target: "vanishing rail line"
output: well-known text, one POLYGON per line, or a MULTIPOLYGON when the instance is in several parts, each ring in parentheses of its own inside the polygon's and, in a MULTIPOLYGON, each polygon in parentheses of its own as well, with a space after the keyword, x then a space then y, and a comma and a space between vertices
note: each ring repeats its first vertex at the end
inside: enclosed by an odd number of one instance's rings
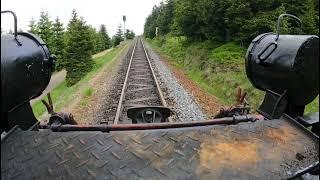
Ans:
POLYGON ((151 65, 150 60, 142 40, 139 36, 135 42, 132 52, 130 60, 121 92, 114 121, 114 124, 131 124, 131 120, 127 116, 126 111, 127 113, 128 108, 134 107, 153 106, 161 106, 166 107, 167 105, 161 90, 153 69, 151 65))

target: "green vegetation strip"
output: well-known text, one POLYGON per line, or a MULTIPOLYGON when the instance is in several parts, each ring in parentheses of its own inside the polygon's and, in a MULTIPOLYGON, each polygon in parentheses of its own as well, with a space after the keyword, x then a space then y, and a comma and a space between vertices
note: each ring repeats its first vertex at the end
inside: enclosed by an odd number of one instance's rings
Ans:
MULTIPOLYGON (((230 105, 235 102, 235 95, 237 87, 240 87, 248 93, 247 98, 252 108, 254 109, 258 108, 262 101, 264 96, 264 92, 258 90, 253 87, 247 78, 245 71, 244 58, 246 50, 246 47, 242 47, 233 42, 226 43, 224 44, 210 41, 198 42, 188 42, 185 37, 164 36, 151 39, 147 39, 147 40, 151 46, 166 57, 170 63, 177 68, 182 69, 189 78, 199 85, 202 89, 218 98, 220 103, 224 105, 230 105)), ((319 104, 319 95, 313 102, 307 105, 306 109, 306 113, 313 112, 318 112, 319 104)))
MULTIPOLYGON (((89 81, 91 79, 101 70, 103 66, 108 65, 113 65, 109 63, 111 63, 115 62, 114 60, 119 56, 121 51, 122 51, 128 47, 130 41, 128 41, 124 46, 120 46, 116 48, 113 48, 111 51, 100 57, 94 58, 94 62, 95 62, 92 70, 83 77, 79 82, 74 85, 70 87, 67 87, 67 85, 66 81, 64 81, 50 92, 51 94, 52 101, 54 102, 54 109, 57 113, 60 109, 70 103, 76 98, 82 98, 80 97, 75 97, 76 92, 80 91, 82 92, 81 94, 83 98, 87 98, 91 96, 94 90, 90 87, 85 86, 89 81), (87 88, 83 90, 82 88, 87 88)), ((37 118, 41 117, 41 115, 43 115, 46 110, 45 106, 43 105, 41 101, 37 101, 32 107, 34 113, 37 118)), ((80 104, 85 106, 86 101, 87 100, 83 100, 80 104)), ((43 99, 47 100, 47 99, 46 95, 43 99)))

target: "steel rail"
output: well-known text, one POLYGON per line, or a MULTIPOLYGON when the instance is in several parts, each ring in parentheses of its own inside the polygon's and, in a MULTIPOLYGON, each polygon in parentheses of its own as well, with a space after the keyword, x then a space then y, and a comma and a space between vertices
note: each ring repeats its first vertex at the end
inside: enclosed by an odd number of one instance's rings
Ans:
MULTIPOLYGON (((143 38, 138 38, 135 43, 134 48, 132 52, 130 60, 126 74, 125 80, 123 85, 120 97, 117 108, 115 119, 113 124, 118 124, 120 116, 121 116, 123 109, 123 103, 126 92, 127 87, 128 85, 128 81, 131 68, 133 59, 134 58, 134 54, 137 53, 136 49, 137 43, 141 43, 145 56, 152 74, 152 77, 155 84, 157 90, 156 90, 162 105, 162 106, 167 107, 167 104, 164 97, 157 79, 151 64, 150 59, 147 52, 143 42, 142 39, 143 38)), ((170 118, 169 121, 170 122, 171 122, 170 118)))
POLYGON ((122 105, 123 99, 125 95, 125 92, 127 84, 129 73, 129 72, 131 68, 132 61, 138 40, 136 40, 133 50, 131 55, 130 60, 126 74, 125 80, 123 86, 121 93, 121 94, 117 108, 116 114, 113 124, 117 124, 119 120, 120 115, 122 110, 122 105))
POLYGON ((156 85, 158 93, 160 97, 161 102, 164 107, 167 107, 167 104, 161 90, 158 82, 153 69, 151 65, 149 57, 144 45, 143 41, 140 38, 141 43, 145 53, 148 63, 152 73, 152 75, 156 85))

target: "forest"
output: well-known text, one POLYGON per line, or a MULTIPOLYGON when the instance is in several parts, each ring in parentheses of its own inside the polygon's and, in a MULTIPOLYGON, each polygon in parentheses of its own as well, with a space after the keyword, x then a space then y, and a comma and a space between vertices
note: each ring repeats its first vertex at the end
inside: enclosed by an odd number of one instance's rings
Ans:
MULTIPOLYGON (((168 0, 153 7, 151 14, 146 18, 144 28, 144 35, 153 47, 166 56, 170 63, 179 68, 184 70, 189 77, 205 90, 211 94, 219 98, 222 104, 231 104, 234 100, 235 89, 239 86, 246 90, 248 94, 249 101, 253 107, 257 107, 260 103, 258 99, 262 99, 263 94, 252 86, 247 79, 244 68, 244 59, 246 50, 251 41, 259 34, 270 32, 275 32, 277 19, 280 14, 287 13, 294 15, 301 19, 302 23, 302 27, 300 27, 296 20, 284 17, 280 34, 306 34, 319 35, 319 0, 242 0, 238 1, 232 0, 200 0, 196 1, 190 0, 168 0)), ((307 107, 307 111, 317 111, 319 104, 319 98, 315 98, 317 99, 307 107)))
MULTIPOLYGON (((118 26, 116 34, 110 38, 105 25, 102 23, 98 31, 92 26, 87 24, 83 17, 79 16, 75 10, 73 10, 68 24, 66 28, 64 28, 63 24, 57 16, 54 21, 50 20, 48 12, 41 11, 38 23, 33 19, 30 21, 29 32, 39 36, 43 39, 52 54, 56 55, 55 71, 59 71, 66 68, 67 74, 66 79, 68 87, 75 84, 91 70, 95 62, 92 59, 92 55, 118 45, 124 40, 124 33, 121 25, 118 26)), ((135 35, 134 32, 127 29, 125 35, 127 39, 133 39, 135 35)))
POLYGON ((178 36, 184 36, 193 41, 201 41, 208 40, 224 42, 235 41, 239 43, 249 43, 253 38, 262 33, 275 31, 275 22, 278 16, 283 13, 293 14, 301 19, 303 23, 302 29, 298 27, 296 22, 288 20, 283 25, 281 33, 300 34, 304 33, 309 34, 319 34, 319 0, 308 0, 304 1, 298 0, 242 0, 238 1, 230 0, 200 0, 196 2, 189 0, 167 0, 166 2, 154 7, 151 14, 146 19, 144 30, 145 36, 149 38, 155 37, 155 28, 159 27, 159 35, 165 35, 169 33, 178 36))

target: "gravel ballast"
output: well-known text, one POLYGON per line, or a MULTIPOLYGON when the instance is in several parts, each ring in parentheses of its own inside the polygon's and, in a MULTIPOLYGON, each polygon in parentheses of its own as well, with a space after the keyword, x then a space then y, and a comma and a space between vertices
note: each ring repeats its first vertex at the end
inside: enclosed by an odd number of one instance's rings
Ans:
POLYGON ((112 70, 113 72, 111 77, 112 81, 106 85, 107 88, 101 97, 99 108, 97 108, 97 111, 94 117, 97 121, 96 123, 98 124, 103 123, 108 124, 112 124, 114 119, 118 103, 126 73, 130 58, 131 54, 130 52, 132 51, 134 42, 132 42, 129 48, 125 50, 119 58, 119 62, 118 63, 112 70))
POLYGON ((193 99, 192 95, 187 92, 184 87, 180 85, 178 81, 172 73, 171 73, 169 68, 162 62, 160 58, 150 47, 145 41, 144 43, 147 50, 152 64, 158 77, 157 77, 160 84, 161 88, 164 92, 167 101, 169 106, 173 112, 173 121, 193 121, 208 120, 207 116, 203 113, 201 109, 198 105, 193 99))

